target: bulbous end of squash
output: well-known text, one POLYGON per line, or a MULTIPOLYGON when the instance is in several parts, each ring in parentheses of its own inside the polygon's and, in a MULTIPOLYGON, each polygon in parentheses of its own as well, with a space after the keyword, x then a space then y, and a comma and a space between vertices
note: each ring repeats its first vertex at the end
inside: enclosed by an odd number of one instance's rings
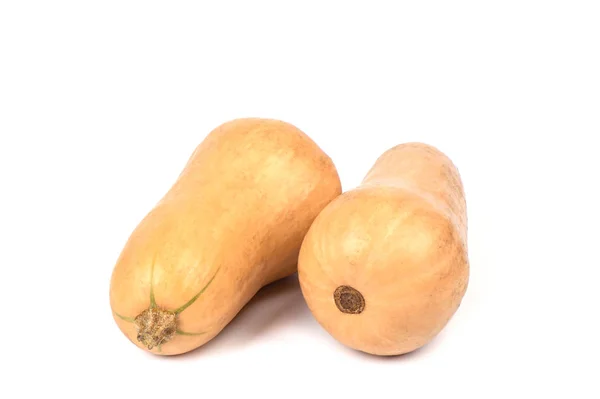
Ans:
POLYGON ((135 317, 134 322, 138 332, 137 340, 145 346, 149 351, 171 340, 177 331, 177 315, 175 312, 166 310, 152 306, 135 317))

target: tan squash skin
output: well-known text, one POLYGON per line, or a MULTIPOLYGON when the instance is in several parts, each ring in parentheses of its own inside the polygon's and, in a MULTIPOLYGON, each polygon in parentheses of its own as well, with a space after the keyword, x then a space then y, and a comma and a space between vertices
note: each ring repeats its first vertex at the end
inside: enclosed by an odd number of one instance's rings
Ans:
POLYGON ((450 159, 434 147, 420 143, 406 143, 388 150, 378 159, 359 187, 344 193, 329 204, 314 221, 301 247, 298 270, 302 292, 314 317, 338 341, 351 348, 375 355, 397 355, 410 352, 425 345, 441 331, 458 308, 467 288, 469 275, 466 206, 462 183, 458 172, 450 159), (337 296, 342 310, 336 304, 335 291, 341 286, 350 286, 337 293, 352 292, 337 296), (356 295, 352 289, 363 295, 356 295))
POLYGON ((341 193, 341 186, 337 171, 330 158, 305 134, 290 124, 275 120, 248 118, 230 121, 213 130, 196 149, 173 186, 132 232, 115 265, 110 284, 110 303, 116 323, 129 340, 142 349, 163 355, 181 354, 199 347, 215 337, 234 317, 261 287, 296 272, 298 252, 303 239, 312 222, 325 205, 341 193), (133 319, 149 308, 161 317, 145 321, 145 344, 138 340, 138 330, 133 319), (190 302, 194 302, 175 316, 173 311, 190 302), (178 334, 171 330, 174 318, 178 334), (156 306, 150 305, 152 296, 156 306))

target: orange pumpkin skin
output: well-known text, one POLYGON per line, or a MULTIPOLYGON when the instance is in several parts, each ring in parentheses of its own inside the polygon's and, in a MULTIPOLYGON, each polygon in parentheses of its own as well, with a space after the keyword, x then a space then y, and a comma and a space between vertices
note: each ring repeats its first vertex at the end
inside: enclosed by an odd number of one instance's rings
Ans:
POLYGON ((114 267, 110 284, 110 303, 116 323, 125 336, 138 347, 156 354, 175 355, 190 351, 208 342, 224 328, 261 287, 296 272, 299 247, 311 223, 323 207, 341 193, 341 184, 335 167, 330 158, 304 133, 295 127, 282 121, 258 118, 245 118, 227 122, 213 130, 195 150, 172 187, 131 233, 114 267))
POLYGON ((445 326, 459 307, 468 285, 469 267, 467 252, 467 226, 466 205, 462 182, 457 169, 448 157, 437 149, 424 143, 407 143, 391 148, 380 156, 359 186, 334 199, 316 218, 303 242, 299 257, 298 271, 301 288, 309 308, 316 319, 329 334, 348 347, 375 355, 397 355, 414 351, 432 340, 445 326))

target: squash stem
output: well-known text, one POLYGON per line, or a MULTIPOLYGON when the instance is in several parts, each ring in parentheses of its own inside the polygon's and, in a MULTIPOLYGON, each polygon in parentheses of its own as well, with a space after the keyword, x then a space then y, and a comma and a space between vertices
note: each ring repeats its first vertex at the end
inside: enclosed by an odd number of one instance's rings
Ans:
POLYGON ((210 285, 216 276, 220 268, 217 269, 212 277, 201 290, 186 303, 175 310, 168 310, 158 307, 156 301, 154 293, 153 285, 154 265, 155 261, 154 259, 151 267, 150 284, 150 307, 134 318, 123 316, 115 312, 118 317, 126 321, 133 322, 138 332, 137 336, 137 340, 143 344, 149 351, 157 347, 160 353, 162 349, 162 345, 171 340, 175 335, 194 336, 205 334, 205 332, 194 333, 182 331, 177 328, 177 316, 195 302, 204 292, 210 285))
POLYGON ((177 316, 174 312, 151 306, 138 315, 134 320, 138 332, 137 339, 140 342, 150 350, 155 347, 159 347, 172 339, 176 333, 177 329, 177 316))

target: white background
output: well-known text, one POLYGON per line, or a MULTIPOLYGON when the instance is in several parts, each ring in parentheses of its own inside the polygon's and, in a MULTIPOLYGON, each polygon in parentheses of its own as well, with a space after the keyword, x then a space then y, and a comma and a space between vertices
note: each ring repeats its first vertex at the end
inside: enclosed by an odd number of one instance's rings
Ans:
POLYGON ((537 397, 553 392, 562 397, 598 398, 600 238, 600 146, 600 3, 593 1, 295 2, 136 2, 4 1, 0 3, 0 196, 1 397, 87 396, 140 398, 161 397, 402 397, 537 397), (411 355, 379 359, 344 348, 319 327, 304 303, 295 277, 267 288, 213 341, 191 354, 170 358, 148 355, 128 342, 113 323, 108 299, 109 277, 117 256, 135 225, 168 189, 193 150, 210 130, 229 119, 246 116, 278 118, 295 124, 312 137, 334 160, 346 191, 358 184, 377 157, 387 148, 405 141, 423 141, 437 146, 452 158, 463 176, 468 203, 471 282, 460 310, 434 342, 411 355))

